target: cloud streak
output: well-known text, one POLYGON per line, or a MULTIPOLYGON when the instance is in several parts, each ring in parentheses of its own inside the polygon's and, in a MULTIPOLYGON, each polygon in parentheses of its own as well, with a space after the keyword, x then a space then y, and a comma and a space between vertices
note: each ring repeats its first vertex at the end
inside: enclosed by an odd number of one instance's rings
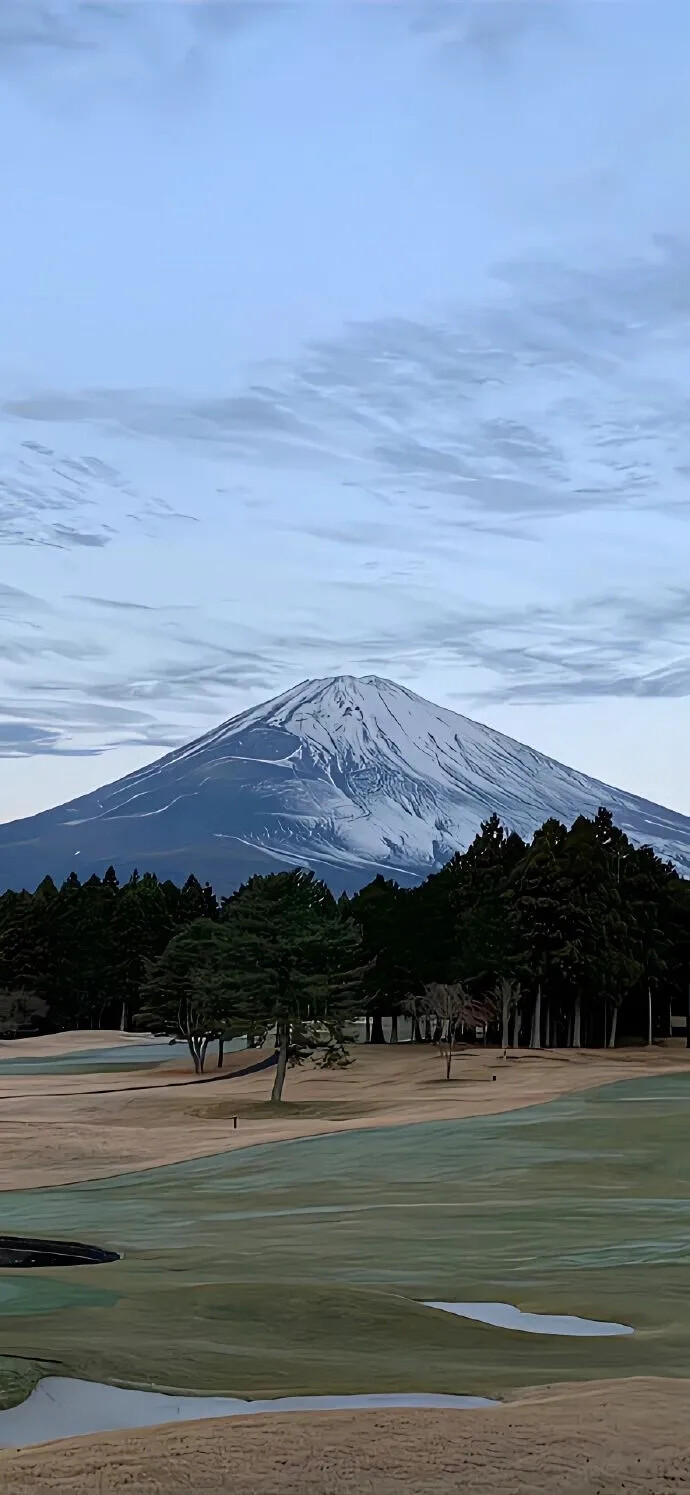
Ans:
MULTIPOLYGON (((340 336, 314 344, 296 364, 267 370, 238 394, 188 400, 161 392, 104 390, 41 394, 5 402, 5 415, 40 424, 61 422, 195 446, 263 468, 316 470, 380 491, 381 499, 404 508, 403 492, 418 502, 426 493, 458 519, 490 518, 497 527, 602 509, 686 510, 690 464, 689 403, 683 377, 683 357, 690 331, 690 247, 683 240, 660 240, 644 258, 582 266, 530 259, 493 267, 498 291, 480 306, 460 306, 435 320, 384 319, 350 327, 340 336)), ((123 488, 126 479, 106 469, 102 480, 123 488)))
MULTIPOLYGON (((470 572, 491 540, 510 555, 557 556, 570 537, 615 520, 618 551, 626 529, 653 513, 679 537, 687 520, 688 427, 679 361, 688 331, 684 287, 690 256, 684 242, 664 240, 644 260, 582 267, 528 259, 495 267, 494 278, 508 293, 432 320, 387 319, 354 326, 307 349, 297 361, 263 370, 233 394, 188 398, 160 391, 94 390, 32 394, 4 401, 4 428, 15 444, 0 471, 0 522, 7 540, 93 552, 165 542, 169 577, 156 601, 147 596, 145 566, 135 596, 96 595, 84 587, 53 601, 51 617, 35 627, 35 600, 0 596, 27 624, 5 642, 1 657, 26 671, 50 657, 61 663, 64 700, 74 700, 74 724, 51 730, 55 749, 86 730, 80 700, 101 703, 88 731, 102 731, 102 746, 139 741, 167 746, 225 709, 226 701, 268 694, 292 677, 349 667, 398 674, 417 686, 432 669, 462 674, 462 698, 475 706, 637 697, 681 699, 690 693, 690 603, 670 574, 656 588, 637 576, 637 595, 620 567, 613 592, 596 594, 590 563, 569 588, 535 602, 530 581, 510 604, 475 587, 457 592, 458 567, 470 572), (260 554, 286 622, 266 617, 258 629, 231 562, 229 597, 221 598, 218 579, 188 589, 187 556, 206 553, 214 529, 250 576, 260 554), (316 576, 330 574, 334 557, 340 572, 328 581, 329 611, 338 598, 338 632, 302 628, 294 590, 300 566, 316 576), (148 493, 136 474, 142 462, 154 469, 167 449, 176 468, 187 453, 182 487, 195 490, 193 515, 148 493), (112 707, 117 700, 135 709, 122 737, 112 707), (100 617, 95 644, 83 625, 88 612, 100 617), (221 646, 229 607, 235 644, 221 646), (252 512, 252 531, 243 530, 240 515, 252 512), (183 595, 172 604, 176 575, 183 595)), ((55 689, 44 694, 46 712, 52 713, 55 689)))
POLYGON ((65 101, 64 87, 72 90, 71 107, 93 102, 93 86, 96 79, 116 96, 154 84, 164 86, 157 103, 170 103, 170 88, 178 101, 193 102, 203 82, 209 83, 223 54, 240 43, 248 32, 271 23, 289 8, 274 0, 118 0, 3 0, 0 16, 0 74, 31 95, 37 103, 50 102, 61 111, 65 101), (36 93, 35 83, 42 80, 49 92, 36 93))

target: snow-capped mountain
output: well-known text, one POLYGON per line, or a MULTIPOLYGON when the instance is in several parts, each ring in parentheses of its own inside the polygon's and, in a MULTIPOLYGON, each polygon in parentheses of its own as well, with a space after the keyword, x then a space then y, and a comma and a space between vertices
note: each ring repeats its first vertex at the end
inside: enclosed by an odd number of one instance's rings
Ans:
POLYGON ((550 815, 569 823, 580 813, 593 814, 603 804, 635 842, 647 844, 690 874, 690 819, 585 776, 485 726, 431 703, 387 679, 343 677, 306 681, 265 704, 242 713, 201 738, 118 782, 40 815, 0 826, 0 886, 35 886, 47 872, 58 881, 75 869, 82 878, 113 863, 122 877, 136 867, 181 881, 192 871, 226 893, 250 875, 300 864, 310 866, 337 891, 363 885, 379 872, 414 883, 468 844, 484 819, 494 810, 506 826, 527 837, 550 815))

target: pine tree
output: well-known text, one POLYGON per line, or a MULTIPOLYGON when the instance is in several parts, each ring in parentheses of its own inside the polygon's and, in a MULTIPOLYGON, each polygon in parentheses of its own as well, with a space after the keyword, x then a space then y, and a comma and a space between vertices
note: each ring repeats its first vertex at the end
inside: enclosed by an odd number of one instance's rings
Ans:
POLYGON ((278 1060, 272 1100, 281 1100, 288 1063, 298 1063, 320 1050, 322 1063, 342 1062, 345 1058, 344 1023, 354 1016, 365 973, 359 930, 351 919, 343 918, 329 889, 310 872, 299 871, 254 877, 224 905, 222 925, 227 955, 226 993, 232 1003, 245 1003, 251 1030, 264 1037, 274 1029, 278 1060))

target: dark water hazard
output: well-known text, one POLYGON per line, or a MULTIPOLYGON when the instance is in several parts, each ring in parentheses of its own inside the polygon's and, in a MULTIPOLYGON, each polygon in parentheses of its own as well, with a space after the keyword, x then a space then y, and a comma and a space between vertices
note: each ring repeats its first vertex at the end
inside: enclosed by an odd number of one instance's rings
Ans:
POLYGON ((0 1268, 38 1268, 110 1263, 120 1259, 118 1253, 101 1248, 80 1243, 14 1236, 0 1236, 0 1268))

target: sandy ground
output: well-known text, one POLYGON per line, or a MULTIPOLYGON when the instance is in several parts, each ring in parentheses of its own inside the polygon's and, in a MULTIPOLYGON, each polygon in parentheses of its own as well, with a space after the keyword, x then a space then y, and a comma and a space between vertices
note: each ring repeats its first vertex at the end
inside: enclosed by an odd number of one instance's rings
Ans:
POLYGON ((119 1030, 72 1030, 65 1032, 16 1040, 0 1039, 0 1059, 14 1059, 25 1060, 65 1056, 71 1054, 112 1048, 120 1044, 124 1046, 158 1041, 145 1034, 124 1033, 119 1030))
MULTIPOLYGON (((648 1050, 518 1052, 503 1060, 500 1051, 470 1047, 458 1054, 451 1083, 445 1082, 441 1060, 432 1048, 407 1045, 356 1048, 355 1062, 345 1070, 323 1071, 312 1065, 288 1073, 284 1104, 278 1108, 269 1105, 273 1072, 215 1081, 216 1070, 197 1083, 181 1055, 170 1068, 132 1073, 0 1076, 0 1189, 33 1188, 109 1176, 256 1144, 365 1127, 396 1125, 496 1113, 547 1101, 565 1094, 614 1081, 690 1069, 690 1053, 683 1044, 648 1050), (233 1114, 240 1118, 234 1131, 233 1114)), ((45 1052, 65 1053, 70 1034, 22 1043, 43 1044, 45 1052)), ((241 1068, 257 1056, 243 1052, 227 1056, 226 1071, 241 1068)))
POLYGON ((192 1424, 48 1444, 30 1451, 0 1453, 0 1485, 4 1495, 164 1495, 192 1492, 202 1495, 374 1495, 598 1495, 658 1495, 690 1488, 690 1381, 630 1380, 537 1390, 501 1408, 466 1412, 370 1412, 264 1417, 192 1424))

